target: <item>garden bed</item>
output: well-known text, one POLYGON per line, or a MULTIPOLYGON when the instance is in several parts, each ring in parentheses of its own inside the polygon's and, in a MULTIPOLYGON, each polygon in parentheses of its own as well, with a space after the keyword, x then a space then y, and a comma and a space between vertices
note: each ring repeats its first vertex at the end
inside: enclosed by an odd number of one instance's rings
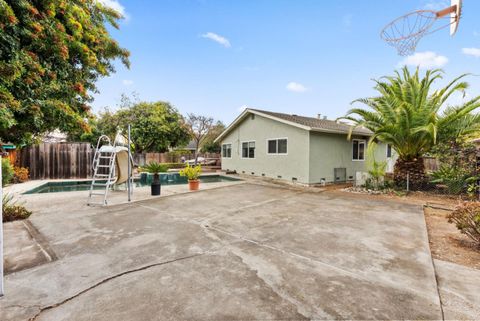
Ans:
POLYGON ((451 211, 447 209, 442 209, 439 207, 425 207, 424 210, 428 233, 430 246, 433 258, 451 262, 466 266, 473 268, 480 269, 480 248, 471 240, 466 236, 460 233, 454 224, 449 223, 446 217, 451 211))

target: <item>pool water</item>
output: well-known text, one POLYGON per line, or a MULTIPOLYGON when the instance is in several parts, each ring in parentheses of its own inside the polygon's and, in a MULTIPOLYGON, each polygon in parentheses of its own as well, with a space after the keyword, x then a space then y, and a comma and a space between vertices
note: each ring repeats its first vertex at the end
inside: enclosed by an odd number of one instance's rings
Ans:
MULTIPOLYGON (((84 180, 86 181, 75 181, 53 182, 49 182, 41 185, 24 193, 25 194, 47 193, 77 191, 85 191, 90 189, 91 181, 84 180)), ((187 184, 187 178, 181 176, 177 173, 160 174, 160 180, 162 185, 172 185, 187 184)), ((206 175, 200 176, 199 180, 203 183, 210 183, 234 181, 241 180, 236 178, 219 175, 206 175)), ((151 174, 145 175, 142 173, 140 179, 135 180, 134 183, 136 187, 150 186, 153 178, 151 174)), ((97 186, 93 189, 105 189, 101 186, 97 186)))

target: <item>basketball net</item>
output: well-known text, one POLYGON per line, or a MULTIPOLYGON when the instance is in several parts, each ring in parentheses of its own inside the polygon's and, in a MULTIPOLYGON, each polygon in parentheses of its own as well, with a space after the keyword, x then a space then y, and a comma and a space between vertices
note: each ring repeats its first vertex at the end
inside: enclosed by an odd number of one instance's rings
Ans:
POLYGON ((421 10, 412 12, 398 18, 385 26, 381 33, 381 38, 385 40, 389 45, 397 49, 398 54, 402 56, 406 56, 414 53, 418 43, 424 36, 449 26, 453 24, 457 24, 460 18, 459 10, 457 10, 457 5, 454 5, 441 11, 421 10), (445 23, 438 27, 432 30, 435 23, 438 19, 446 18, 448 14, 453 14, 453 16, 448 23, 445 23))

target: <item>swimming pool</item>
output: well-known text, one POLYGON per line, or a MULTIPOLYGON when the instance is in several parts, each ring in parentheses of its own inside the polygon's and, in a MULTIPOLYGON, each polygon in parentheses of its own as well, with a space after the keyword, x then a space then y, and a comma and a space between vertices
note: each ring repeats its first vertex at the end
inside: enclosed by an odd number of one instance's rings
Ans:
MULTIPOLYGON (((48 182, 23 193, 24 194, 51 193, 56 192, 85 191, 90 189, 91 181, 84 180, 81 181, 48 182)), ((162 185, 172 185, 187 184, 187 178, 181 176, 177 173, 166 173, 160 175, 160 180, 162 185)), ((231 181, 238 181, 241 179, 219 175, 203 175, 199 178, 202 183, 230 182, 231 181)), ((136 179, 134 183, 136 187, 150 186, 153 176, 151 175, 141 175, 140 179, 136 179)), ((98 186, 93 189, 104 189, 104 187, 98 186)))

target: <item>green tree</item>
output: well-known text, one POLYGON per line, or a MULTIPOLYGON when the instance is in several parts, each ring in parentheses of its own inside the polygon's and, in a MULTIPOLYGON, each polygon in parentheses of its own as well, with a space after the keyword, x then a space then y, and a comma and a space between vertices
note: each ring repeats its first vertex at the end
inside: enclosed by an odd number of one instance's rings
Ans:
POLYGON ((176 109, 167 102, 160 101, 151 103, 145 102, 132 103, 129 107, 127 103, 115 113, 107 109, 101 113, 97 123, 97 133, 107 135, 113 140, 118 130, 126 134, 129 123, 131 127, 131 138, 137 152, 165 152, 171 147, 176 147, 187 143, 190 137, 182 117, 176 109))
POLYGON ((64 132, 89 131, 89 123, 84 120, 90 116, 91 93, 96 92, 95 82, 98 78, 110 75, 114 70, 113 60, 119 58, 128 68, 129 64, 129 52, 121 47, 108 33, 106 24, 118 28, 117 20, 121 18, 119 13, 95 0, 72 1, 62 0, 0 0, 0 137, 5 141, 9 141, 19 144, 31 142, 34 136, 57 128, 64 132))
POLYGON ((217 121, 217 123, 210 129, 205 137, 201 146, 201 150, 202 152, 213 153, 220 153, 221 149, 220 142, 214 142, 215 139, 225 130, 225 126, 221 121, 217 121))
MULTIPOLYGON (((422 78, 417 67, 413 74, 405 67, 400 71, 395 71, 395 75, 390 77, 384 77, 376 81, 375 90, 380 94, 376 97, 359 99, 354 101, 367 105, 371 109, 352 108, 344 118, 353 121, 356 126, 362 126, 371 130, 374 135, 370 138, 371 142, 378 140, 391 144, 398 154, 398 158, 394 168, 394 179, 397 184, 403 184, 408 173, 413 186, 421 186, 425 181, 425 172, 423 160, 423 156, 431 151, 438 141, 440 132, 448 137, 449 127, 465 117, 480 106, 480 96, 472 99, 459 107, 442 109, 451 95, 457 92, 463 93, 468 86, 467 82, 461 81, 466 75, 459 76, 442 88, 433 91, 432 85, 443 76, 443 72, 439 70, 428 70, 422 78)), ((463 135, 470 130, 465 129, 458 135, 463 135)), ((468 126, 478 126, 473 123, 468 126)))

